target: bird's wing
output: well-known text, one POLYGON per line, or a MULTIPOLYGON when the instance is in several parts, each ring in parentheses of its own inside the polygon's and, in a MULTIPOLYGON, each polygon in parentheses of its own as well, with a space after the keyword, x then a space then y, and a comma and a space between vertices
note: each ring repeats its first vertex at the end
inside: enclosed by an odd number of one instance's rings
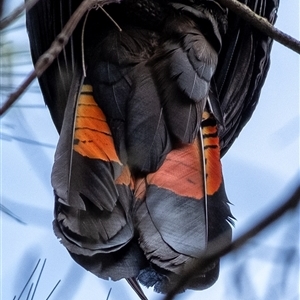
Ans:
MULTIPOLYGON (((272 39, 253 27, 233 13, 229 12, 228 21, 228 30, 223 40, 223 46, 219 58, 219 63, 214 77, 215 81, 216 96, 218 97, 221 108, 223 126, 220 126, 219 135, 220 135, 222 156, 226 153, 242 129, 250 118, 257 104, 270 64, 270 53, 272 45, 272 39)), ((279 3, 279 0, 244 0, 239 2, 244 3, 259 15, 267 19, 270 23, 274 24, 279 3)))
MULTIPOLYGON (((72 84, 73 78, 78 76, 78 73, 81 73, 80 69, 77 67, 80 62, 81 54, 79 26, 64 49, 58 57, 48 69, 43 74, 39 79, 40 86, 44 97, 45 102, 48 107, 57 130, 60 132, 62 125, 65 110, 70 89, 72 84)), ((28 32, 33 63, 36 63, 39 57, 50 48, 51 45, 81 1, 80 0, 64 1, 58 0, 50 1, 42 0, 31 8, 27 13, 26 22, 28 32)))

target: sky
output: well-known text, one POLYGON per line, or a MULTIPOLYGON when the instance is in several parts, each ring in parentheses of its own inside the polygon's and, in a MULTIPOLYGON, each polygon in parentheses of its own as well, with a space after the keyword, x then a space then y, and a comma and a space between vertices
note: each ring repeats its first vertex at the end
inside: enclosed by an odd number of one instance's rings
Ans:
MULTIPOLYGON (((50 183, 50 176, 54 152, 58 137, 35 81, 28 91, 1 119, 1 203, 18 217, 19 222, 2 211, 0 222, 1 244, 1 274, 0 299, 13 299, 15 295, 20 295, 22 289, 39 259, 42 259, 33 278, 35 283, 45 258, 46 262, 33 299, 45 299, 59 280, 61 281, 50 299, 87 300, 105 299, 111 287, 110 300, 121 299, 138 299, 124 281, 115 282, 100 280, 74 263, 64 248, 58 241, 52 232, 53 206, 53 195, 50 183)), ((292 189, 299 176, 299 55, 275 42, 271 57, 271 67, 260 97, 260 101, 252 118, 222 161, 225 184, 228 197, 232 204, 232 213, 237 219, 234 231, 234 237, 238 236, 252 224, 256 222, 270 209, 277 206, 292 189)), ((1 47, 1 102, 5 101, 8 91, 3 86, 17 86, 31 69, 26 31, 24 27, 17 30, 1 33, 1 42, 6 44, 1 47), (3 55, 11 50, 18 52, 11 67, 11 57, 3 55), (13 78, 5 75, 8 70, 13 72, 13 78)), ((232 263, 236 258, 230 257, 223 260, 220 278, 213 287, 205 291, 189 292, 180 295, 175 299, 239 299, 229 284, 232 278, 232 263)), ((299 227, 292 216, 286 218, 285 226, 276 226, 274 232, 268 232, 255 242, 265 242, 274 247, 283 247, 293 242, 299 243, 299 227), (285 237, 286 245, 279 244, 285 237)), ((282 1, 276 25, 281 30, 299 39, 299 0, 282 1)), ((267 251, 260 251, 261 260, 249 266, 244 261, 236 262, 237 266, 249 267, 249 275, 253 280, 259 299, 264 299, 264 286, 274 269, 270 266, 267 251)), ((145 288, 149 300, 159 300, 163 297, 145 288)), ((15 0, 8 3, 6 13, 22 1, 15 0)), ((290 281, 290 289, 298 289, 297 278, 290 281)), ((24 18, 20 18, 12 27, 24 24, 24 18)), ((252 251, 245 251, 245 256, 250 257, 252 251)), ((20 299, 26 299, 25 293, 20 299)))

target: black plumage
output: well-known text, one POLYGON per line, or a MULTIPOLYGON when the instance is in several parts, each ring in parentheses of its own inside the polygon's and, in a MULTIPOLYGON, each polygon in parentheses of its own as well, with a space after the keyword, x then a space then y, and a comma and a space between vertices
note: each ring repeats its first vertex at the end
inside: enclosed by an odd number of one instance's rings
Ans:
MULTIPOLYGON (((101 278, 117 280, 127 278, 132 286, 137 287, 134 277, 147 286, 153 286, 159 292, 167 292, 190 264, 210 248, 210 241, 221 236, 226 243, 230 242, 232 217, 224 187, 220 159, 230 147, 254 111, 268 70, 272 40, 220 5, 216 0, 177 1, 159 0, 124 0, 104 7, 122 29, 121 33, 101 10, 90 9, 85 21, 80 22, 66 47, 50 67, 39 79, 44 98, 60 136, 52 174, 52 183, 55 195, 54 230, 75 261, 101 278)), ((34 63, 50 45, 70 16, 80 4, 80 0, 41 0, 27 14, 27 26, 34 63)), ((220 262, 216 261, 206 269, 198 271, 185 288, 200 289, 207 288, 217 280, 220 262)), ((274 23, 279 0, 244 0, 245 5, 274 23)))

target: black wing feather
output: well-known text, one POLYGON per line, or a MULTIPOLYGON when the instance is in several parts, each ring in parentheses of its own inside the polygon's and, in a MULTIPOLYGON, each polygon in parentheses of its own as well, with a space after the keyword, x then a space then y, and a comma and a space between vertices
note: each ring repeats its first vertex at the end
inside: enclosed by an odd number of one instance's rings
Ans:
MULTIPOLYGON (((219 56, 219 63, 214 77, 216 82, 218 99, 219 99, 224 118, 224 126, 220 129, 220 133, 222 156, 226 153, 234 141, 250 118, 255 108, 259 98, 261 89, 265 80, 270 64, 270 53, 272 45, 272 39, 251 26, 245 21, 241 19, 233 13, 229 12, 228 23, 229 24, 227 33, 223 40, 223 47, 219 56), (233 78, 241 78, 247 85, 242 85, 240 89, 236 89, 236 82, 233 78)), ((243 0, 242 2, 249 6, 253 11, 269 20, 273 24, 276 19, 276 14, 279 4, 279 0, 243 0)))
MULTIPOLYGON (((40 86, 44 97, 45 102, 48 107, 57 130, 60 132, 62 125, 66 105, 73 78, 79 70, 78 65, 78 61, 80 62, 81 53, 80 42, 80 34, 75 33, 71 38, 64 50, 47 70, 43 74, 39 79, 40 86)), ((80 4, 81 0, 64 1, 58 0, 49 1, 45 0, 41 0, 28 11, 26 21, 30 42, 30 46, 32 55, 33 63, 36 63, 38 59, 43 53, 49 49, 52 43, 77 7, 80 4)))

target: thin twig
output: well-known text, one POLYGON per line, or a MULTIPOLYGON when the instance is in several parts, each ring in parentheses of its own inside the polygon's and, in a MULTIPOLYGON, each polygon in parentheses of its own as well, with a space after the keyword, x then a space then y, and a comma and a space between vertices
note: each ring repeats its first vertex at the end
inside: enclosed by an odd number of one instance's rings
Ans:
POLYGON ((0 202, 0 211, 1 211, 9 216, 18 222, 24 225, 25 225, 27 224, 23 221, 16 215, 2 204, 0 202))
POLYGON ((15 101, 19 98, 32 82, 36 77, 36 73, 35 71, 31 71, 31 72, 20 86, 14 91, 16 92, 11 93, 8 99, 7 100, 0 109, 0 116, 4 114, 15 101))
POLYGON ((32 300, 33 300, 34 297, 39 283, 41 277, 46 263, 46 259, 45 258, 39 274, 38 277, 35 287, 33 291, 33 293, 31 299, 32 300))
POLYGON ((18 300, 20 299, 22 295, 30 281, 34 274, 40 262, 40 259, 39 259, 35 267, 27 281, 22 290, 18 298, 18 300))
POLYGON ((51 291, 47 298, 45 299, 48 300, 49 299, 57 287, 61 281, 62 280, 59 280, 51 291))
POLYGON ((17 19, 25 10, 26 9, 27 11, 31 9, 39 0, 27 0, 27 1, 19 6, 8 16, 0 20, 0 30, 4 29, 17 19))
POLYGON ((122 31, 122 29, 115 20, 111 17, 109 13, 107 13, 107 11, 101 6, 98 7, 102 10, 102 11, 110 20, 117 28, 121 33, 122 31))
POLYGON ((110 295, 112 290, 112 288, 110 288, 107 296, 106 300, 109 300, 110 295))
POLYGON ((35 65, 35 70, 30 73, 30 74, 16 91, 12 93, 4 104, 0 109, 0 116, 4 114, 8 109, 28 87, 36 77, 40 77, 47 68, 51 65, 54 60, 64 48, 77 25, 87 10, 88 10, 95 4, 103 6, 112 3, 119 3, 121 0, 84 0, 72 15, 64 27, 61 32, 56 38, 49 49, 39 58, 35 65))
POLYGON ((17 30, 23 29, 25 27, 25 23, 23 23, 19 25, 16 25, 13 27, 6 28, 2 30, 1 29, 1 34, 7 33, 10 32, 17 30))
POLYGON ((110 3, 116 3, 120 0, 84 0, 72 15, 64 27, 61 32, 56 38, 49 49, 39 58, 35 66, 35 72, 39 78, 43 73, 51 64, 58 55, 63 49, 69 40, 71 36, 77 25, 83 16, 90 8, 96 4, 103 6, 110 3))
POLYGON ((163 300, 172 300, 184 287, 188 282, 190 278, 192 278, 195 271, 200 269, 204 269, 216 260, 221 257, 229 253, 233 252, 237 250, 246 243, 250 239, 258 234, 278 219, 289 210, 295 208, 298 204, 300 200, 300 185, 298 185, 292 195, 280 206, 265 217, 263 219, 234 241, 227 245, 222 245, 220 248, 218 241, 214 241, 212 248, 214 251, 208 255, 203 256, 198 262, 193 265, 180 279, 177 283, 166 296, 163 300))
POLYGON ((231 10, 242 18, 250 23, 250 24, 276 41, 289 48, 299 54, 300 54, 300 41, 283 32, 276 28, 264 18, 260 16, 255 13, 247 6, 243 4, 236 0, 218 0, 218 2, 231 10))
POLYGON ((32 282, 29 290, 28 293, 28 294, 26 298, 26 300, 29 300, 30 295, 34 284, 32 282))

